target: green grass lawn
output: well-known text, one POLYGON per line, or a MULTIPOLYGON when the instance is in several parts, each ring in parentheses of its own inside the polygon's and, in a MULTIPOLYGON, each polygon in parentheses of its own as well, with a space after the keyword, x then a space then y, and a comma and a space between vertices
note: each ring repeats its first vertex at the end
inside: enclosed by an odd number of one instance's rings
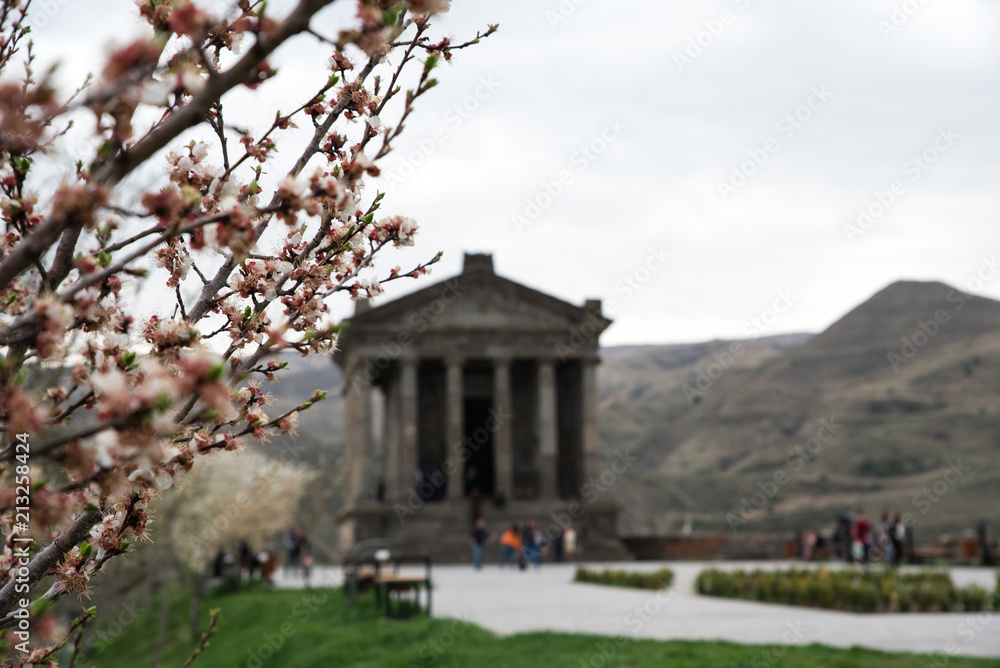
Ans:
MULTIPOLYGON (((882 653, 860 649, 842 650, 813 645, 808 647, 748 646, 729 643, 632 640, 554 633, 531 633, 499 638, 480 628, 459 620, 431 619, 421 616, 402 621, 381 619, 368 599, 349 609, 340 590, 274 591, 258 589, 207 598, 202 609, 203 625, 207 625, 210 607, 222 610, 217 632, 206 651, 193 663, 194 668, 320 668, 346 666, 407 668, 427 666, 448 667, 632 667, 661 666, 669 668, 878 668, 925 667, 932 661, 929 656, 882 653)), ((150 665, 150 651, 156 632, 158 606, 153 605, 98 653, 92 651, 78 667, 131 668, 150 665)), ((179 599, 170 620, 168 642, 160 662, 163 667, 180 668, 198 642, 186 628, 188 602, 179 599)), ((997 665, 997 660, 948 659, 948 668, 985 668, 997 665)), ((103 615, 113 619, 117 611, 105 610, 103 615)))

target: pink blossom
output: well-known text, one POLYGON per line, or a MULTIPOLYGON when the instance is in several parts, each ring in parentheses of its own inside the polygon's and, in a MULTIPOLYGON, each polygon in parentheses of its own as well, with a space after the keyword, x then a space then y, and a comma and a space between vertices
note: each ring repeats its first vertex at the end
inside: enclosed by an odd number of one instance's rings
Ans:
POLYGON ((280 421, 280 430, 282 434, 289 434, 293 436, 298 436, 299 420, 298 412, 294 411, 288 416, 284 418, 280 421))

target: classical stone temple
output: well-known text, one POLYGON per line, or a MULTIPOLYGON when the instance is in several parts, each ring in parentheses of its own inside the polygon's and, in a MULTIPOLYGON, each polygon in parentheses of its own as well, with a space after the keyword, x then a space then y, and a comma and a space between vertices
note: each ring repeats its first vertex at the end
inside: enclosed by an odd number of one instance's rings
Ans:
POLYGON ((497 275, 490 255, 466 254, 463 273, 376 308, 362 302, 340 338, 335 360, 344 370, 346 402, 347 505, 338 517, 342 548, 370 538, 388 538, 397 552, 431 554, 438 560, 467 561, 468 537, 473 517, 484 517, 495 539, 509 523, 533 519, 547 532, 571 523, 577 532, 581 558, 615 558, 625 553, 615 531, 618 507, 586 482, 602 471, 597 411, 598 336, 612 322, 601 315, 600 301, 590 299, 580 308, 497 275))

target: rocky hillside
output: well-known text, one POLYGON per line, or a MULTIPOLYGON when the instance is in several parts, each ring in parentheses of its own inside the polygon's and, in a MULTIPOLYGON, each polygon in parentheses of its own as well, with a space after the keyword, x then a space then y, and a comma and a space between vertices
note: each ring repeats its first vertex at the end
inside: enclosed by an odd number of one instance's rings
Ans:
MULTIPOLYGON (((626 502, 625 529, 641 533, 675 530, 689 513, 697 528, 776 529, 829 524, 837 514, 864 504, 871 515, 890 509, 913 514, 915 533, 924 541, 942 532, 962 533, 980 519, 991 521, 994 536, 1000 522, 1000 302, 964 295, 941 283, 898 282, 883 290, 817 336, 748 368, 732 367, 689 401, 676 388, 666 397, 624 400, 609 397, 603 415, 608 444, 630 442, 642 453, 643 481, 618 496, 626 502), (622 418, 634 419, 630 440, 622 439, 622 418)), ((685 381, 693 388, 709 367, 694 365, 685 381)), ((616 366, 638 361, 632 355, 612 363, 616 366)))

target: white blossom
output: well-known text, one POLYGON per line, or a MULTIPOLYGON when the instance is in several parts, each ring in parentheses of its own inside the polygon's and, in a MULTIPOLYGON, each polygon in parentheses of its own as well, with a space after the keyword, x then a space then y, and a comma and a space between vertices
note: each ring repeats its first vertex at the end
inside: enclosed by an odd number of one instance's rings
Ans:
POLYGON ((208 153, 208 145, 203 142, 199 142, 193 146, 191 151, 194 159, 199 162, 203 161, 207 157, 208 153))
POLYGON ((204 88, 206 81, 199 73, 191 69, 185 68, 180 75, 180 84, 188 91, 195 94, 199 92, 204 88))
POLYGON ((95 374, 92 378, 91 382, 95 392, 99 395, 116 395, 124 393, 127 391, 125 375, 118 368, 110 368, 112 369, 95 374))
POLYGON ((403 217, 399 227, 398 240, 398 245, 405 246, 413 246, 413 236, 416 232, 418 228, 416 221, 408 217, 403 217))
POLYGON ((154 106, 163 106, 167 105, 169 96, 173 87, 169 84, 163 81, 151 80, 142 85, 141 89, 140 100, 142 103, 154 106))
POLYGON ((172 485, 173 479, 171 475, 165 472, 161 472, 156 475, 154 481, 158 489, 163 490, 169 489, 172 485))
POLYGON ((104 335, 104 343, 107 348, 127 348, 130 342, 130 338, 127 334, 121 333, 113 333, 104 335))
POLYGON ((283 189, 299 197, 305 196, 309 189, 309 181, 301 176, 297 177, 290 175, 286 175, 279 185, 279 189, 283 189))
POLYGON ((117 432, 109 429, 101 432, 92 438, 83 442, 84 448, 90 450, 99 467, 103 469, 110 469, 116 464, 113 455, 118 449, 119 445, 119 437, 117 432))
POLYGON ((73 308, 69 305, 61 302, 47 301, 38 302, 40 308, 43 304, 45 308, 46 317, 63 329, 67 329, 72 325, 75 320, 75 314, 73 308))

